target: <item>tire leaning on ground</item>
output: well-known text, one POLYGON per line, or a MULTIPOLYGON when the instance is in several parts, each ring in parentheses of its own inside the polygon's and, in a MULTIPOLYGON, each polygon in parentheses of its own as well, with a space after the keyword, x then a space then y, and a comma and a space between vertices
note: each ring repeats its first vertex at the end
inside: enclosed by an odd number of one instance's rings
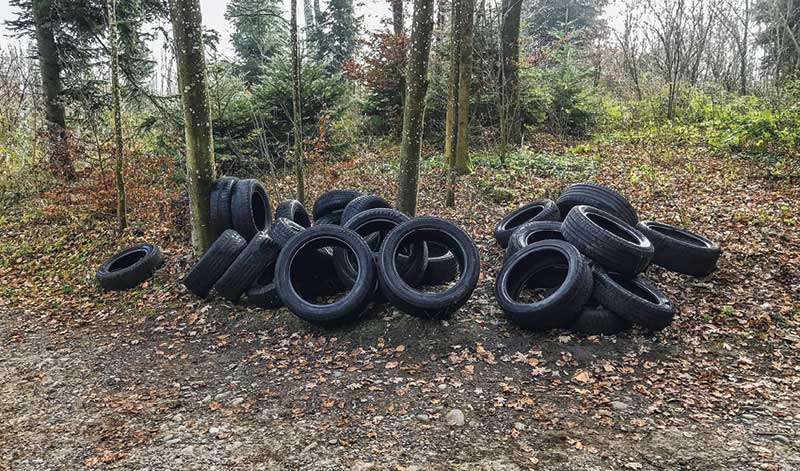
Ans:
POLYGON ((279 255, 275 270, 275 280, 279 295, 284 304, 297 316, 309 322, 328 325, 335 325, 350 321, 358 317, 369 304, 376 280, 376 270, 372 252, 367 244, 357 233, 339 226, 325 225, 309 228, 291 239, 279 255), (354 252, 359 268, 357 278, 353 287, 342 297, 330 304, 318 304, 310 302, 300 294, 294 284, 293 270, 297 268, 295 264, 299 256, 304 252, 332 246, 343 247, 354 252))
POLYGON ((507 247, 509 239, 516 228, 523 224, 533 221, 561 221, 561 215, 559 209, 553 201, 549 200, 539 200, 525 205, 511 212, 501 219, 494 229, 494 236, 498 244, 503 248, 507 247))
POLYGON ((282 201, 276 208, 274 218, 275 221, 281 218, 285 218, 290 220, 305 228, 311 227, 311 223, 309 215, 303 204, 297 200, 291 199, 282 201))
POLYGON ((626 198, 614 190, 606 186, 592 183, 578 183, 570 186, 564 190, 556 202, 560 211, 562 216, 566 218, 569 212, 576 206, 585 205, 595 207, 611 214, 631 225, 635 225, 638 221, 638 217, 636 211, 626 198))
POLYGON ((632 279, 607 271, 600 267, 594 267, 594 290, 593 295, 597 301, 611 311, 629 321, 651 330, 661 330, 671 324, 675 313, 675 309, 671 301, 662 294, 660 290, 647 279, 640 275, 632 279))
POLYGON ((341 218, 341 223, 344 227, 348 221, 357 214, 370 209, 381 208, 391 208, 391 204, 381 197, 376 195, 362 195, 350 201, 344 209, 341 218))
POLYGON ((231 201, 235 186, 239 180, 238 178, 224 176, 219 178, 213 183, 210 198, 210 220, 215 239, 226 230, 233 227, 231 211, 231 201))
POLYGON ((536 331, 541 331, 557 328, 565 328, 575 321, 592 294, 592 272, 587 261, 574 246, 562 240, 543 240, 523 248, 510 257, 496 277, 495 294, 498 304, 510 321, 524 328, 536 331), (522 292, 526 287, 550 289, 544 299, 526 302, 519 299, 522 292))
POLYGON ((671 271, 694 276, 701 277, 711 274, 716 268, 717 262, 721 254, 720 248, 709 239, 687 230, 666 224, 652 221, 639 222, 637 227, 653 244, 655 251, 652 262, 671 271))
POLYGON ((575 321, 569 328, 571 330, 577 333, 585 335, 613 335, 631 328, 631 322, 609 310, 591 298, 588 303, 583 309, 575 321))
POLYGON ((475 243, 462 229, 448 221, 433 217, 418 217, 402 224, 389 233, 383 243, 380 250, 378 268, 381 287, 389 302, 402 311, 410 315, 423 318, 447 318, 465 304, 475 289, 480 275, 480 257, 475 243), (400 249, 408 244, 414 244, 420 242, 434 242, 443 245, 456 257, 462 275, 450 288, 442 292, 424 292, 413 289, 400 275, 397 260, 400 249))
POLYGON ((455 280, 458 276, 458 272, 459 268, 457 258, 444 246, 437 243, 426 243, 428 250, 428 263, 421 281, 421 285, 433 286, 443 284, 455 280))
POLYGON ((565 240, 561 231, 562 223, 553 221, 533 221, 524 224, 515 229, 508 241, 505 257, 508 258, 521 249, 538 241, 551 239, 554 240, 565 240))
POLYGON ((620 219, 602 210, 588 206, 576 206, 569 213, 562 224, 562 233, 566 241, 571 243, 583 254, 612 271, 632 276, 641 272, 649 265, 654 253, 654 248, 651 242, 640 232, 620 219))
POLYGON ((315 202, 312 211, 312 213, 315 223, 324 216, 335 211, 343 211, 349 202, 363 194, 354 190, 345 189, 343 190, 332 190, 322 194, 315 202))
POLYGON ((153 276, 154 272, 162 265, 163 260, 160 248, 154 244, 142 243, 125 249, 117 253, 102 264, 96 273, 96 278, 101 288, 107 291, 117 291, 130 289, 142 283, 153 276))
POLYGON ((266 191, 262 184, 256 179, 248 179, 237 182, 231 201, 231 211, 233 227, 244 239, 249 240, 258 232, 267 229, 272 221, 272 213, 268 196, 266 191))
POLYGON ((250 241, 247 246, 239 255, 214 285, 215 291, 229 301, 236 303, 240 298, 259 276, 267 265, 275 262, 281 248, 270 237, 266 231, 259 231, 250 241))
POLYGON ((247 245, 247 241, 235 231, 229 228, 221 234, 184 278, 183 283, 191 292, 202 298, 206 298, 214 285, 230 266, 247 245))

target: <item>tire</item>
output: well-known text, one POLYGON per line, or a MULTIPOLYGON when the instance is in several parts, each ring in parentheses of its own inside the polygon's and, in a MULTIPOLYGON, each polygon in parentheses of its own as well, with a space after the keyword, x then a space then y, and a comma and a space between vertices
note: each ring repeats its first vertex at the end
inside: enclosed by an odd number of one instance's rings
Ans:
POLYGON ((309 228, 291 239, 281 252, 276 263, 275 278, 279 296, 289 310, 299 317, 309 322, 327 325, 337 325, 353 320, 363 313, 370 301, 376 280, 376 270, 371 250, 363 239, 353 231, 338 226, 325 225, 309 228), (330 304, 317 304, 309 301, 299 294, 295 286, 292 274, 296 260, 301 253, 332 245, 339 245, 347 247, 355 253, 360 268, 354 287, 341 298, 330 304))
MULTIPOLYGON (((277 309, 284 306, 278 294, 277 288, 273 280, 271 280, 263 285, 260 278, 247 290, 246 299, 249 304, 266 309, 277 309)), ((274 272, 274 264, 273 264, 270 271, 274 272)))
MULTIPOLYGON (((386 208, 374 208, 358 213, 343 226, 358 233, 368 244, 375 255, 376 263, 381 244, 387 235, 398 226, 410 220, 408 216, 397 210, 386 208)), ((412 244, 410 255, 401 254, 399 268, 401 275, 406 282, 413 286, 418 286, 422 280, 427 266, 428 255, 425 243, 412 244)), ((357 270, 348 251, 343 249, 336 249, 333 254, 336 272, 339 279, 346 288, 352 286, 356 278, 357 270)))
POLYGON ((313 225, 341 225, 341 219, 343 210, 338 210, 326 214, 317 219, 316 217, 313 225))
POLYGON ((311 226, 310 218, 304 206, 300 201, 291 199, 293 200, 284 200, 278 205, 275 211, 274 220, 276 221, 281 218, 285 218, 290 220, 305 228, 307 228, 311 226))
POLYGON ((348 220, 357 214, 370 209, 381 208, 391 208, 391 204, 379 196, 375 195, 362 195, 350 201, 344 209, 341 218, 341 223, 344 227, 348 220))
POLYGON ((594 291, 593 296, 604 306, 616 314, 633 323, 654 331, 661 330, 671 324, 675 313, 675 309, 671 301, 662 294, 659 289, 647 279, 641 275, 631 279, 605 270, 600 267, 594 267, 594 291))
POLYGON ((163 263, 162 253, 158 246, 146 242, 120 251, 102 264, 96 273, 97 282, 104 291, 118 291, 134 288, 153 276, 155 272, 163 263))
POLYGON ((268 195, 262 184, 256 179, 239 180, 236 185, 231 202, 231 211, 233 227, 245 240, 250 240, 255 234, 268 228, 273 220, 268 195))
POLYGON ((428 250, 428 263, 420 284, 427 286, 434 286, 444 284, 457 279, 459 267, 456 257, 445 246, 435 243, 426 243, 428 250))
POLYGON ((537 331, 543 331, 556 328, 565 328, 575 321, 592 294, 592 272, 587 261, 581 255, 575 247, 565 241, 555 240, 543 240, 527 246, 518 251, 506 262, 497 276, 495 287, 495 294, 498 304, 510 321, 526 329, 537 331), (544 299, 531 302, 519 301, 520 294, 526 286, 547 289, 544 299))
POLYGON ((183 284, 193 293, 202 298, 206 298, 214 285, 247 246, 247 242, 236 231, 229 229, 222 233, 183 279, 183 284))
POLYGON ((614 335, 624 331, 631 327, 631 322, 619 316, 596 302, 591 301, 583 309, 575 321, 569 328, 574 332, 585 335, 614 335))
POLYGON ((344 210, 348 203, 363 194, 354 190, 332 190, 323 194, 316 200, 312 210, 314 221, 317 221, 325 215, 335 211, 344 210))
POLYGON ((516 228, 523 224, 533 221, 561 221, 561 215, 559 209, 553 201, 549 200, 538 200, 523 206, 509 213, 504 217, 500 221, 495 228, 494 233, 495 240, 503 248, 507 247, 509 239, 516 228))
POLYGON ((410 315, 423 318, 447 318, 465 304, 475 289, 480 275, 480 257, 475 243, 462 229, 447 221, 433 217, 417 217, 402 224, 388 234, 381 247, 378 267, 381 289, 390 303, 400 310, 410 315), (406 242, 435 242, 445 246, 457 259, 462 276, 444 292, 425 292, 414 290, 400 275, 397 260, 397 254, 406 242))
POLYGON ((652 262, 671 271, 699 277, 707 276, 716 270, 717 263, 721 253, 720 248, 708 239, 690 231, 666 224, 652 221, 639 222, 637 227, 653 244, 655 251, 652 262))
POLYGON ((284 218, 278 218, 271 226, 269 230, 270 238, 281 248, 285 246, 291 238, 305 230, 305 228, 291 220, 284 218))
POLYGON ((505 257, 510 258, 514 253, 531 244, 543 240, 565 240, 561 231, 562 222, 550 221, 532 221, 524 224, 515 229, 508 241, 505 257))
POLYGON ((565 219, 574 206, 588 205, 600 209, 613 215, 633 226, 638 222, 638 217, 636 211, 626 198, 611 188, 602 185, 591 183, 578 183, 572 185, 565 189, 557 200, 557 204, 561 214, 565 219))
POLYGON ((570 211, 562 225, 562 233, 566 241, 572 243, 582 253, 609 270, 631 276, 635 275, 643 271, 649 265, 654 253, 654 248, 652 244, 642 233, 618 218, 597 208, 586 206, 577 206, 570 211))
POLYGON ((215 239, 226 230, 233 227, 231 211, 231 201, 233 192, 239 179, 234 177, 223 176, 216 180, 212 186, 210 201, 210 219, 215 239))
POLYGON ((269 264, 274 264, 280 248, 269 236, 266 231, 261 231, 252 238, 245 249, 241 252, 230 266, 214 285, 215 291, 230 302, 236 303, 269 264))

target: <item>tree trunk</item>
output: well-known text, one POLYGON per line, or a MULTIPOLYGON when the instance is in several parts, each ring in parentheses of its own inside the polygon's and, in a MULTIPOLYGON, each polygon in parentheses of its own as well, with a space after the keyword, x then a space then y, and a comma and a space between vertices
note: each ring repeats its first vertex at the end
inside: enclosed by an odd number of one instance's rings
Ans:
POLYGON ((460 45, 458 102, 457 139, 455 151, 455 167, 458 175, 468 174, 470 165, 469 152, 470 95, 472 71, 472 47, 473 41, 475 0, 461 0, 461 11, 460 45))
POLYGON ((461 22, 460 20, 461 0, 453 0, 451 7, 451 31, 449 75, 448 82, 448 97, 446 114, 444 158, 448 169, 454 168, 454 153, 456 146, 456 136, 458 109, 459 64, 460 58, 460 30, 461 22))
POLYGON ((406 96, 403 117, 403 126, 398 183, 397 208, 413 216, 416 210, 419 174, 419 165, 426 93, 428 84, 428 65, 433 25, 433 0, 414 0, 414 8, 407 74, 406 96))
MULTIPOLYGON (((405 36, 403 0, 390 0, 393 16, 393 34, 399 38, 405 36)), ((402 138, 402 110, 404 106, 406 81, 405 83, 405 74, 402 74, 398 81, 397 90, 397 94, 399 95, 400 107, 399 116, 395 116, 401 121, 395 126, 395 137, 399 142, 402 138)))
POLYGON ((316 21, 313 3, 312 0, 303 0, 304 10, 304 17, 306 29, 310 31, 315 27, 316 21))
POLYGON ((404 23, 403 0, 390 0, 392 5, 393 31, 395 36, 401 36, 405 34, 404 23))
POLYGON ((213 233, 210 223, 210 191, 215 178, 215 168, 212 125, 209 107, 206 66, 204 54, 203 35, 200 5, 199 0, 170 0, 170 14, 173 26, 179 82, 185 122, 186 154, 187 173, 192 221, 192 241, 197 255, 203 254, 213 242, 213 233))
POLYGON ((39 63, 45 106, 45 116, 52 146, 50 158, 50 164, 53 170, 68 180, 74 179, 76 175, 74 166, 67 143, 66 123, 60 75, 60 59, 54 36, 55 23, 56 19, 53 14, 51 0, 32 0, 32 10, 35 26, 39 63))
POLYGON ((119 43, 116 12, 116 0, 107 0, 108 19, 110 34, 111 76, 112 96, 114 120, 115 154, 115 175, 117 195, 117 217, 118 229, 122 230, 127 227, 127 210, 125 189, 123 144, 119 74, 119 43))
POLYGON ((749 0, 745 0, 743 16, 744 14, 743 23, 742 44, 740 62, 740 95, 747 95, 747 64, 749 32, 750 4, 749 0))
POLYGON ((296 199, 301 202, 305 203, 305 187, 303 165, 303 141, 302 116, 300 103, 301 99, 300 82, 300 64, 297 25, 297 0, 291 0, 291 18, 290 23, 292 66, 292 93, 293 115, 295 172, 296 180, 296 199))
POLYGON ((507 112, 508 140, 512 146, 518 145, 521 139, 520 103, 519 88, 519 74, 518 69, 520 28, 522 0, 503 0, 502 9, 503 14, 502 21, 502 51, 504 104, 507 112))

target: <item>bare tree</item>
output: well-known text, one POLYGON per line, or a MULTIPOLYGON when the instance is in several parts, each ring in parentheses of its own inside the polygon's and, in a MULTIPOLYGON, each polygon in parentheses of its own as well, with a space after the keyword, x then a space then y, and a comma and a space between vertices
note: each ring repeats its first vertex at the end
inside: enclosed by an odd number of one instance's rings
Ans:
POLYGON ((522 6, 523 0, 503 0, 502 6, 501 25, 502 59, 502 93, 501 97, 503 107, 509 114, 504 120, 508 130, 506 134, 501 132, 501 153, 504 157, 509 144, 516 146, 521 140, 520 106, 519 83, 519 72, 518 67, 520 47, 520 27, 522 6))
POLYGON ((122 127, 119 73, 119 43, 116 10, 116 0, 107 0, 107 13, 110 32, 111 80, 113 112, 114 116, 115 170, 115 175, 117 195, 117 219, 118 229, 123 230, 127 225, 127 207, 125 189, 124 166, 124 153, 122 127))
POLYGON ((460 43, 461 37, 460 29, 462 24, 461 19, 461 0, 453 0, 451 4, 450 56, 449 61, 448 92, 447 107, 445 121, 445 140, 444 153, 445 161, 449 169, 454 168, 454 154, 456 146, 457 137, 456 133, 458 112, 458 95, 460 51, 461 49, 460 43))
POLYGON ((305 186, 303 164, 303 136, 302 123, 300 79, 301 70, 299 52, 299 43, 297 27, 297 0, 291 0, 290 38, 291 44, 292 66, 292 93, 293 115, 295 175, 296 179, 296 199, 305 203, 305 186))
POLYGON ((199 0, 170 0, 169 4, 175 42, 179 84, 184 112, 185 128, 187 174, 192 222, 192 241, 197 255, 204 253, 213 242, 214 235, 210 223, 210 194, 212 185, 216 177, 215 167, 212 126, 208 96, 208 92, 201 13, 199 0))
POLYGON ((622 33, 617 35, 617 41, 622 54, 622 65, 623 71, 629 78, 634 87, 637 99, 642 100, 643 96, 640 77, 641 71, 641 45, 637 35, 638 24, 637 21, 637 13, 635 3, 626 2, 626 7, 622 33))
POLYGON ((411 40, 408 62, 405 105, 403 112, 403 127, 400 156, 397 203, 398 209, 414 216, 416 211, 419 175, 419 165, 426 93, 428 85, 428 65, 433 25, 433 0, 414 0, 411 40))

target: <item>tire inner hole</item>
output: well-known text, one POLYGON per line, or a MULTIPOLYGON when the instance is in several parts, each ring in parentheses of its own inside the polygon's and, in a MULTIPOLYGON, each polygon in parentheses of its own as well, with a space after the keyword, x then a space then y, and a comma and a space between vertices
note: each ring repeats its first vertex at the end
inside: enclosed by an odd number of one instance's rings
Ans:
POLYGON ((129 253, 113 262, 109 267, 109 272, 118 271, 127 268, 133 265, 143 258, 146 254, 146 250, 142 249, 129 253))
POLYGON ((590 213, 586 215, 588 219, 606 231, 610 232, 618 237, 638 245, 640 242, 633 234, 626 230, 614 221, 611 220, 599 214, 590 213))

